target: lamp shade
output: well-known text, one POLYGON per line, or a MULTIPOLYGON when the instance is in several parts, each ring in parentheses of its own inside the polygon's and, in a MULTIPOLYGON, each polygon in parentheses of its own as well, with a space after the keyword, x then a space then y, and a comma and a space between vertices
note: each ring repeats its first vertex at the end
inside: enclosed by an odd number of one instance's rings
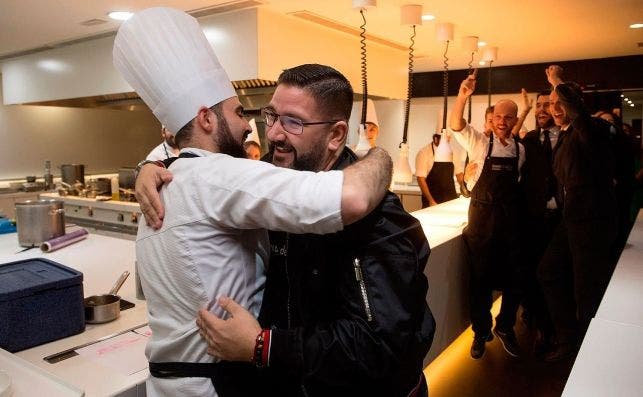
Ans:
POLYGON ((443 42, 446 41, 453 41, 454 31, 454 25, 451 23, 438 23, 436 26, 436 39, 443 42))
POLYGON ((482 58, 482 60, 487 62, 491 61, 495 61, 497 60, 498 52, 498 47, 485 47, 482 58))
POLYGON ((408 144, 402 142, 401 146, 399 158, 394 163, 393 177, 392 178, 394 183, 411 183, 413 176, 410 166, 408 155, 409 149, 408 144))
POLYGON ((466 36, 462 38, 462 48, 468 53, 473 53, 477 52, 478 48, 478 37, 476 36, 466 36))
POLYGON ((401 7, 401 25, 422 25, 422 5, 405 5, 401 7))
POLYGON ((352 4, 353 8, 358 9, 364 9, 374 7, 376 6, 376 0, 352 0, 352 4))
POLYGON ((358 128, 358 142, 354 150, 355 154, 360 158, 366 155, 366 154, 371 148, 367 138, 365 129, 365 125, 359 123, 358 128))

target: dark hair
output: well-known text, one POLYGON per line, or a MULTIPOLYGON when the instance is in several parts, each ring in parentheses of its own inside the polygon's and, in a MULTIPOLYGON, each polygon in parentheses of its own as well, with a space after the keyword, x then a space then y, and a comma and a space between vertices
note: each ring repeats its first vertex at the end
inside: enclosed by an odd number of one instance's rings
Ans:
POLYGON ((494 110, 495 106, 493 105, 488 107, 487 107, 485 111, 485 116, 494 112, 494 110))
POLYGON ((555 90, 558 95, 560 100, 565 107, 569 116, 572 120, 581 115, 588 115, 588 112, 583 101, 582 90, 578 84, 574 82, 567 82, 556 85, 555 90))
POLYGON ((353 100, 353 90, 350 83, 345 76, 335 69, 329 66, 317 64, 306 64, 283 70, 278 79, 278 84, 284 84, 300 88, 309 92, 313 97, 324 116, 330 119, 336 119, 348 121, 351 113, 353 100))
MULTIPOLYGON (((193 125, 195 117, 186 124, 174 135, 174 140, 178 148, 182 148, 187 146, 191 139, 193 130, 193 125)), ((215 113, 218 123, 225 122, 225 119, 223 115, 222 102, 220 102, 209 108, 215 113)))
POLYGON ((551 90, 544 90, 546 91, 542 91, 538 93, 536 99, 537 99, 542 96, 549 96, 551 94, 551 90))

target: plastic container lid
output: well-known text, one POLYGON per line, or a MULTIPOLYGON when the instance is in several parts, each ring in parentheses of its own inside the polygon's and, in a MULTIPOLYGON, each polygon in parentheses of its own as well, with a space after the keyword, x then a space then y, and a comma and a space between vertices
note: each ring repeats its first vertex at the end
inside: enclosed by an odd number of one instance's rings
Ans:
POLYGON ((63 288, 82 283, 83 278, 83 274, 80 272, 60 264, 44 258, 33 258, 4 264, 0 264, 0 302, 12 300, 32 295, 51 288, 63 288))

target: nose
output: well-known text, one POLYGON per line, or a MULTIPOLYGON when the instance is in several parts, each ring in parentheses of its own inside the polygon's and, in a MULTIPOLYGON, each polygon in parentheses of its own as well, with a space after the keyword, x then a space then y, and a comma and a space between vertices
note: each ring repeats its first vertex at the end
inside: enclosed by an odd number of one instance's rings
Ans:
POLYGON ((266 136, 269 140, 274 142, 277 141, 281 141, 285 140, 286 132, 283 128, 279 119, 276 119, 272 126, 268 127, 266 131, 266 136))

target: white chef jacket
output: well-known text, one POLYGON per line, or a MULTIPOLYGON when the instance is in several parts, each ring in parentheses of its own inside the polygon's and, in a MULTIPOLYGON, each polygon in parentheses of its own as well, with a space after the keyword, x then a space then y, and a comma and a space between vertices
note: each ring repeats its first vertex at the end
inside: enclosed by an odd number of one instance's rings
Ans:
POLYGON ((177 151, 168 145, 164 142, 163 142, 157 146, 147 155, 146 160, 155 161, 160 160, 164 160, 170 158, 177 157, 177 151))
MULTIPOLYGON (((456 139, 461 146, 466 149, 469 156, 469 163, 477 163, 478 165, 474 178, 466 182, 468 189, 472 190, 479 178, 482 172, 486 156, 489 148, 490 138, 483 133, 478 131, 467 123, 461 131, 454 131, 450 129, 456 139)), ((493 157, 515 157, 515 143, 513 137, 507 139, 508 146, 503 145, 495 135, 494 138, 494 143, 491 155, 493 157)), ((525 161, 525 153, 523 145, 519 143, 519 173, 525 161)))
MULTIPOLYGON (((331 233, 342 229, 341 198, 343 175, 340 171, 317 173, 278 168, 268 163, 235 158, 198 149, 183 149, 202 157, 177 159, 170 167, 174 179, 160 190, 166 213, 162 228, 157 231, 140 222, 136 244, 138 268, 147 303, 149 322, 153 334, 146 348, 146 356, 150 362, 212 362, 213 358, 206 353, 207 344, 199 335, 195 322, 198 309, 207 307, 218 316, 224 316, 224 311, 214 302, 222 295, 229 296, 257 316, 261 301, 258 294, 263 288, 264 278, 255 256, 256 252, 267 264, 268 252, 267 229, 301 233, 331 233)), ((150 376, 147 382, 147 396, 217 396, 210 378, 159 379, 150 376)))
POLYGON ((462 173, 464 170, 464 164, 466 157, 466 153, 462 147, 458 143, 455 139, 451 139, 451 135, 447 130, 446 137, 445 137, 444 133, 439 146, 432 149, 433 141, 419 151, 416 156, 415 167, 416 165, 415 172, 416 177, 422 177, 426 178, 430 172, 435 161, 442 162, 453 162, 454 166, 454 174, 462 173), (442 149, 444 144, 448 149, 444 150, 442 149), (443 152, 446 157, 439 157, 443 152))

